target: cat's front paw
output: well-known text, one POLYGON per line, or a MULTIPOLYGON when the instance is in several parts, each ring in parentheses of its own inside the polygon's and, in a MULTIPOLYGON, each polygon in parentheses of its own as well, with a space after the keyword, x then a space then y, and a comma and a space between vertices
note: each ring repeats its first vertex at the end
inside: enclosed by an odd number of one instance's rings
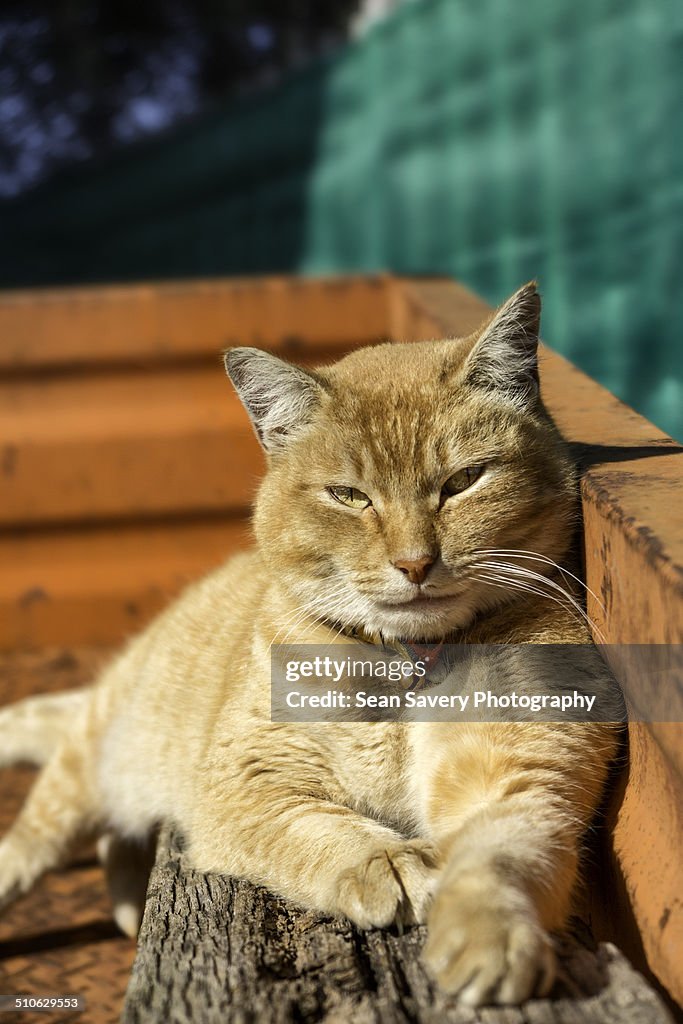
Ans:
POLYGON ((534 995, 545 995, 552 985, 555 974, 555 957, 550 938, 538 922, 533 906, 525 894, 514 890, 494 889, 488 893, 478 885, 468 885, 465 879, 461 884, 451 884, 437 895, 429 917, 428 937, 423 956, 427 966, 441 988, 457 996, 462 1003, 474 1007, 490 1004, 520 1004, 534 995))
POLYGON ((347 870, 338 877, 336 888, 336 909, 362 928, 385 927, 396 921, 402 924, 422 923, 426 918, 426 912, 434 890, 437 871, 437 857, 435 849, 429 843, 418 841, 406 841, 399 844, 379 848, 353 868, 347 870))

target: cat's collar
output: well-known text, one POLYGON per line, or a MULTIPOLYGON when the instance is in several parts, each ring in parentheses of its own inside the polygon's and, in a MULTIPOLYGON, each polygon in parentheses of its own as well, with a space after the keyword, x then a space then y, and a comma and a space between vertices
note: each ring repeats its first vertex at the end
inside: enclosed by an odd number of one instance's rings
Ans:
POLYGON ((337 623, 335 628, 340 635, 344 635, 360 643, 381 647, 385 650, 393 651, 416 665, 419 661, 424 668, 424 673, 420 675, 415 674, 408 689, 424 688, 430 684, 429 673, 439 664, 445 644, 455 642, 451 636, 442 640, 429 643, 419 643, 397 639, 387 640, 379 631, 371 632, 357 626, 340 627, 337 623))

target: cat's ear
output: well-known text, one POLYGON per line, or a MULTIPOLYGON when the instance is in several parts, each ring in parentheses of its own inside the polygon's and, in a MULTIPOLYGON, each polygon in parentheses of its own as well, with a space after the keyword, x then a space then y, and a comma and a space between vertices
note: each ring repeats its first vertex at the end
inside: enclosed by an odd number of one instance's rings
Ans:
POLYGON ((531 404, 538 400, 539 384, 537 354, 541 304, 535 281, 521 288, 503 304, 483 331, 467 358, 465 365, 466 381, 471 386, 498 392, 522 407, 531 404))
POLYGON ((266 452, 273 453, 285 448, 289 439, 308 423, 323 394, 323 386, 314 375, 275 356, 255 348, 244 347, 229 350, 224 355, 225 366, 239 397, 246 408, 259 439, 266 452))

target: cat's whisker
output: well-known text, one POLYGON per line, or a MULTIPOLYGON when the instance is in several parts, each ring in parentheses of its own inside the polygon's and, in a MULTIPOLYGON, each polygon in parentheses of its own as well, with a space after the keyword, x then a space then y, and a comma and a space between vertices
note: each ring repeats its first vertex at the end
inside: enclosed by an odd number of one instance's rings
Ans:
POLYGON ((332 646, 339 636, 343 633, 346 628, 348 628, 346 624, 342 623, 339 627, 339 629, 335 631, 334 635, 326 646, 325 650, 332 646))
POLYGON ((491 561, 487 562, 483 561, 478 563, 482 567, 506 574, 511 574, 517 579, 531 579, 534 583, 547 586, 564 597, 593 629, 599 632, 597 625, 591 620, 583 608, 572 594, 560 586, 556 581, 522 566, 511 566, 505 563, 491 561))
MULTIPOLYGON (((556 586, 565 599, 564 601, 559 597, 548 593, 518 578, 511 578, 505 574, 493 575, 487 575, 480 573, 475 573, 474 578, 498 587, 520 590, 552 601, 565 608, 586 623, 598 636, 603 643, 605 638, 599 628, 575 600, 560 588, 556 586)), ((541 582, 553 582, 544 577, 540 577, 541 582)))
POLYGON ((567 590, 559 585, 555 580, 545 575, 534 571, 525 566, 515 565, 511 565, 505 561, 501 561, 481 560, 476 563, 485 568, 490 568, 512 574, 512 575, 531 579, 537 582, 541 582, 563 594, 570 602, 578 604, 575 597, 567 590))
POLYGON ((488 572, 499 572, 494 576, 486 577, 479 573, 477 579, 495 581, 500 585, 505 585, 511 589, 524 591, 529 594, 534 594, 539 597, 543 597, 571 611, 574 616, 579 616, 582 621, 599 633, 598 627, 591 620, 580 604, 559 587, 552 588, 560 594, 560 597, 540 589, 539 584, 552 583, 544 577, 539 580, 531 578, 531 584, 516 574, 512 577, 505 572, 505 567, 502 570, 493 565, 488 568, 488 572))
MULTIPOLYGON (((472 578, 503 589, 512 589, 517 590, 548 599, 566 608, 568 606, 558 598, 553 595, 548 594, 527 584, 512 580, 503 576, 492 576, 479 573, 472 578)), ((571 610, 574 615, 574 609, 571 610)))
POLYGON ((597 595, 581 578, 577 576, 565 567, 556 562, 549 556, 523 549, 478 549, 477 554, 504 556, 508 558, 527 559, 542 562, 556 568, 561 574, 564 577, 568 576, 581 586, 593 598, 604 614, 606 613, 605 607, 597 595))
POLYGON ((279 636, 301 613, 305 614, 310 610, 312 603, 316 604, 323 601, 332 601, 338 598, 345 588, 346 582, 343 578, 341 572, 335 577, 331 577, 324 582, 328 583, 331 578, 335 583, 335 589, 323 595, 317 595, 313 598, 309 597, 302 601, 292 609, 284 623, 276 633, 271 643, 276 642, 279 636))
MULTIPOLYGON (((484 555, 487 558, 497 558, 505 560, 505 565, 511 568, 516 568, 516 561, 526 562, 537 562, 556 570, 564 579, 566 575, 564 568, 556 562, 549 558, 543 555, 522 550, 504 549, 478 549, 474 554, 479 558, 484 555), (513 559, 517 560, 515 561, 509 561, 513 559)), ((577 577, 573 577, 579 584, 584 585, 577 577)))
POLYGON ((287 620, 275 635, 269 646, 269 652, 275 644, 286 645, 291 642, 292 636, 299 627, 305 622, 317 618, 315 608, 311 608, 311 602, 308 602, 297 609, 287 620))
POLYGON ((340 584, 333 591, 305 601, 297 607, 284 625, 278 630, 269 646, 269 653, 275 643, 287 644, 295 630, 308 618, 318 619, 329 612, 330 606, 349 592, 349 581, 342 579, 340 584), (285 632, 285 639, 281 642, 279 638, 285 632))
POLYGON ((497 574, 499 578, 516 585, 525 587, 530 590, 534 590, 545 596, 552 596, 544 590, 537 588, 546 586, 556 594, 581 615, 585 615, 584 611, 575 599, 562 588, 546 578, 537 574, 528 574, 523 571, 511 569, 507 566, 491 562, 479 564, 485 571, 497 574))
POLYGON ((269 645, 269 654, 274 645, 286 645, 290 640, 292 634, 304 621, 315 617, 310 608, 310 601, 293 610, 279 629, 274 636, 269 645))
POLYGON ((302 615, 306 615, 308 610, 306 605, 299 605, 291 612, 271 639, 268 650, 269 654, 274 645, 278 644, 282 635, 291 628, 301 621, 302 615))

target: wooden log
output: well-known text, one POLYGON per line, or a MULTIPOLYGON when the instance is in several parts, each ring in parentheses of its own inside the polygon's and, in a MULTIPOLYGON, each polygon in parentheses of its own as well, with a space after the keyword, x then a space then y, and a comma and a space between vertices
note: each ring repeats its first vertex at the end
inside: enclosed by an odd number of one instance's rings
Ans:
POLYGON ((672 1018, 659 997, 633 969, 613 945, 603 944, 593 951, 569 939, 561 946, 561 976, 550 998, 530 1001, 521 1007, 485 1008, 477 1012, 460 1006, 435 988, 419 960, 425 929, 359 931, 344 919, 319 916, 302 910, 245 881, 191 871, 184 867, 180 840, 166 831, 160 837, 157 861, 151 877, 138 951, 125 1002, 121 1024, 274 1024, 316 1022, 334 1024, 594 1024, 672 1024, 672 1018))

